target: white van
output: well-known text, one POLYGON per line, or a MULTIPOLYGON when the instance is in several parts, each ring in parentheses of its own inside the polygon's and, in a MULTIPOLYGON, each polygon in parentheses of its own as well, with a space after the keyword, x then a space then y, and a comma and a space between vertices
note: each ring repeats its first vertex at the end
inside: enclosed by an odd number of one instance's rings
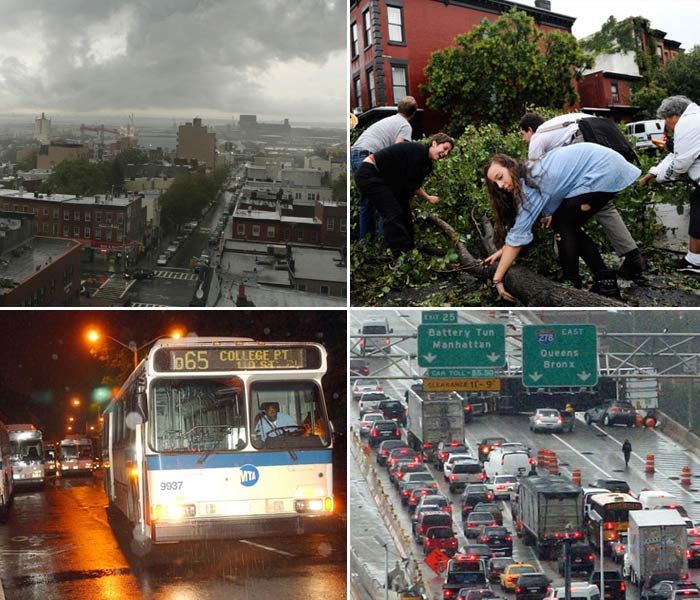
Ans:
POLYGON ((362 337, 360 341, 360 351, 363 356, 370 355, 377 355, 381 353, 390 353, 391 339, 387 336, 393 332, 386 318, 378 317, 372 317, 363 322, 359 332, 363 336, 373 336, 371 337, 362 337))
POLYGON ((626 126, 627 135, 634 137, 636 149, 652 149, 657 147, 652 141, 652 139, 662 142, 664 141, 664 131, 665 125, 663 120, 648 120, 629 123, 626 126))
MULTIPOLYGON (((598 586, 587 582, 572 582, 570 588, 570 596, 571 600, 600 600, 600 594, 598 586)), ((545 596, 544 600, 556 600, 565 598, 565 593, 566 591, 564 587, 559 587, 555 588, 552 588, 547 596, 545 596)))
POLYGON ((489 455, 488 459, 484 462, 484 473, 489 480, 498 475, 506 475, 525 476, 529 474, 532 468, 532 463, 529 455, 526 451, 519 450, 508 452, 493 456, 489 455))
POLYGON ((672 504, 677 504, 678 502, 677 498, 674 494, 660 490, 644 490, 639 493, 638 500, 642 505, 642 509, 653 509, 672 504))

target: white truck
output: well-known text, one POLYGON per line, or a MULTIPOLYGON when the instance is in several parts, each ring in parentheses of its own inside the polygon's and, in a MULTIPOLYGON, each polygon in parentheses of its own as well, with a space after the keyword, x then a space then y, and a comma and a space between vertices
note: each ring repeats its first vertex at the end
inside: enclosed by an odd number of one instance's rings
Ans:
POLYGON ((642 587, 649 577, 655 574, 668 574, 668 579, 678 579, 687 576, 688 568, 686 555, 687 541, 686 523, 677 511, 668 509, 629 511, 629 524, 627 554, 630 581, 642 587))
POLYGON ((462 400, 460 396, 454 393, 434 392, 426 392, 420 389, 408 389, 406 395, 408 409, 407 420, 407 440, 409 445, 416 450, 422 452, 425 459, 431 461, 440 441, 465 443, 464 436, 465 432, 462 400))

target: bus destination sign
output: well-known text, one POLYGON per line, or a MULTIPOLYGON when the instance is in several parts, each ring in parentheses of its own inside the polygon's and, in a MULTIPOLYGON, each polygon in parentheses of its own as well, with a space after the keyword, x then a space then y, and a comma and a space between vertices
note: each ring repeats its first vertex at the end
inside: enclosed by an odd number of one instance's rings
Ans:
POLYGON ((262 370, 319 368, 321 364, 320 350, 313 346, 242 346, 235 347, 160 348, 156 352, 154 363, 155 369, 160 372, 190 372, 262 370))

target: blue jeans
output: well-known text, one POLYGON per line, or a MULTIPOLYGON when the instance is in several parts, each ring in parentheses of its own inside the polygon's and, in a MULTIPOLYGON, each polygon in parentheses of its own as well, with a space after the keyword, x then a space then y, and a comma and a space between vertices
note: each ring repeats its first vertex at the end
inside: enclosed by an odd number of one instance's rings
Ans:
MULTIPOLYGON (((361 240, 367 238, 374 238, 376 231, 376 222, 377 216, 375 210, 358 189, 360 200, 360 205, 359 236, 361 240)), ((369 152, 361 148, 352 147, 350 153, 350 164, 353 175, 367 156, 369 152)), ((379 235, 383 235, 383 222, 380 217, 379 224, 379 235)))

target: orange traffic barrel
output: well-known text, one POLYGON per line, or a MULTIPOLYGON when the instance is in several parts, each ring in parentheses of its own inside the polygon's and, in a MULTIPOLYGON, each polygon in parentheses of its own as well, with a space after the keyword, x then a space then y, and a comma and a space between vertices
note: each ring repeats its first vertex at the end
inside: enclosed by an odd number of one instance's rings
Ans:
POLYGON ((684 466, 681 470, 680 483, 685 486, 690 486, 691 482, 691 474, 690 469, 688 466, 684 466))
POLYGON ((572 482, 577 485, 581 485, 581 469, 579 468, 573 468, 572 471, 572 482))
POLYGON ((635 426, 638 427, 642 427, 644 423, 644 420, 642 415, 638 414, 637 415, 635 419, 635 426))
POLYGON ((553 475, 557 475, 559 474, 558 465, 558 459, 556 453, 553 451, 551 451, 549 467, 549 474, 553 475))
POLYGON ((652 454, 647 454, 646 457, 645 472, 653 474, 655 472, 654 459, 654 455, 652 454))
POLYGON ((649 428, 654 428, 656 425, 656 419, 653 417, 647 417, 645 421, 645 426, 649 428))

